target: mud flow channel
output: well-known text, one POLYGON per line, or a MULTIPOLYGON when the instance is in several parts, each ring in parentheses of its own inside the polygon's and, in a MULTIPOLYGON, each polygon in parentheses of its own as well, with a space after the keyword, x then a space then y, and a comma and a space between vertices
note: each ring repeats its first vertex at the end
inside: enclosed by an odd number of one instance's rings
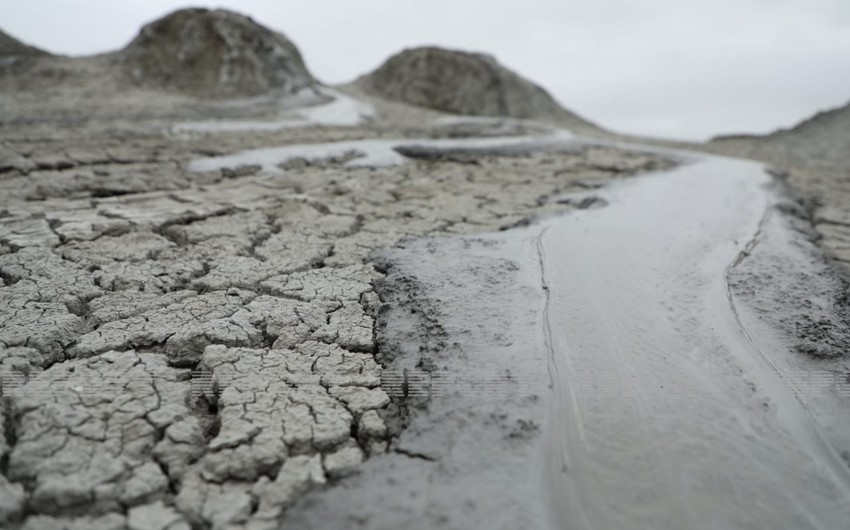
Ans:
MULTIPOLYGON (((588 196, 563 197, 564 203, 592 206, 494 234, 410 239, 381 254, 388 275, 379 288, 388 311, 381 316, 382 349, 395 353, 384 368, 383 381, 397 381, 400 373, 416 373, 416 396, 430 396, 424 404, 410 406, 408 420, 388 455, 370 459, 358 474, 333 488, 317 492, 288 512, 286 523, 293 528, 341 529, 354 527, 393 528, 628 530, 835 529, 850 527, 850 490, 846 466, 832 445, 848 438, 838 427, 847 410, 831 400, 802 396, 787 375, 810 360, 784 342, 790 325, 774 326, 733 293, 726 279, 733 275, 768 301, 777 291, 748 278, 780 278, 774 269, 777 260, 799 272, 813 263, 792 240, 799 234, 780 221, 774 184, 760 164, 677 153, 684 163, 673 170, 621 180, 588 196)), ((809 280, 806 289, 829 290, 809 280)))
POLYGON ((555 527, 578 529, 846 528, 850 523, 847 470, 806 409, 761 352, 754 347, 736 316, 726 284, 727 271, 741 254, 754 245, 771 198, 762 166, 715 157, 687 164, 671 172, 634 180, 609 191, 607 208, 583 211, 547 222, 537 239, 547 300, 543 322, 554 392, 547 443, 547 481, 555 527))

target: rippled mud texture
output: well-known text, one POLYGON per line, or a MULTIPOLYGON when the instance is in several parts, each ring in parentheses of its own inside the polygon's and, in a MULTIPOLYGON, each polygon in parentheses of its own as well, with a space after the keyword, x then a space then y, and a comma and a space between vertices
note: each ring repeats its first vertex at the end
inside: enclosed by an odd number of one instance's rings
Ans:
MULTIPOLYGON (((87 127, 71 130, 36 126, 2 134, 0 218, 0 374, 4 433, 0 447, 0 524, 12 529, 75 528, 85 529, 276 528, 284 512, 311 489, 335 483, 359 471, 369 457, 392 450, 404 416, 381 385, 382 368, 393 356, 376 337, 376 317, 384 304, 374 287, 386 274, 372 265, 368 256, 411 235, 477 233, 520 224, 530 217, 574 207, 550 198, 673 163, 659 156, 580 144, 565 152, 465 153, 461 162, 449 155, 385 168, 349 168, 335 160, 287 165, 273 175, 256 168, 233 167, 203 172, 188 171, 191 161, 257 147, 386 136, 399 138, 404 132, 363 129, 297 129, 260 134, 244 131, 223 135, 172 134, 170 125, 137 132, 129 122, 96 120, 87 127)), ((442 137, 458 126, 435 125, 425 136, 442 137)), ((489 136, 492 124, 465 126, 489 136)))

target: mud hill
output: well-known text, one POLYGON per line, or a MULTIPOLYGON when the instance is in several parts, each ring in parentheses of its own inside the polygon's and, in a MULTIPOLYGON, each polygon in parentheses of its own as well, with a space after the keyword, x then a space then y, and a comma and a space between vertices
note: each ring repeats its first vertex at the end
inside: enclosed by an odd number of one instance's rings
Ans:
POLYGON ((33 57, 50 55, 47 52, 25 44, 8 34, 0 30, 0 58, 19 57, 33 57))
POLYGON ((10 84, 6 80, 19 75, 27 71, 34 65, 39 62, 37 59, 51 57, 49 53, 23 43, 10 35, 0 30, 0 82, 0 90, 8 90, 10 84))
POLYGON ((316 82, 308 70, 297 47, 283 35, 254 22, 251 18, 227 10, 185 9, 173 13, 144 26, 137 37, 117 55, 125 72, 135 82, 146 87, 179 92, 202 97, 231 97, 252 96, 275 90, 291 93, 313 86, 316 82))
POLYGON ((792 168, 811 169, 821 171, 844 173, 850 172, 850 158, 846 157, 850 149, 850 104, 832 110, 821 112, 791 128, 780 130, 766 136, 734 135, 717 137, 709 143, 711 149, 738 156, 753 158, 792 168))
POLYGON ((422 47, 403 51, 391 57, 375 71, 359 79, 356 83, 367 92, 387 99, 456 114, 482 116, 495 116, 563 122, 582 129, 598 127, 561 107, 546 90, 502 66, 493 56, 432 47, 422 47))

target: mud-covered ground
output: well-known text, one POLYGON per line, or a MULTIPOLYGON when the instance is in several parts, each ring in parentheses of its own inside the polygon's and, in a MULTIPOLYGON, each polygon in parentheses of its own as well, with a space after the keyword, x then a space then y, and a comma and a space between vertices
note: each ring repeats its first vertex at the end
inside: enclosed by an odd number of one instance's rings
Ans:
POLYGON ((241 15, 224 11, 182 10, 150 24, 124 49, 94 57, 68 58, 41 52, 0 34, 0 529, 173 530, 312 528, 651 528, 838 527, 850 515, 850 462, 847 265, 850 261, 850 187, 842 150, 845 110, 826 114, 797 130, 761 141, 735 137, 699 146, 616 135, 563 110, 545 91, 485 56, 433 49, 407 50, 348 86, 329 88, 314 80, 293 42, 241 15), (779 166, 773 184, 759 165, 674 151, 672 147, 756 158, 779 166), (480 116, 451 116, 409 104, 480 116))
POLYGON ((551 391, 548 358, 540 323, 545 298, 533 239, 540 227, 532 226, 484 236, 427 237, 404 241, 390 251, 381 252, 377 262, 388 274, 376 286, 387 304, 377 321, 386 370, 383 377, 390 393, 404 399, 404 425, 389 455, 368 461, 357 475, 329 490, 314 490, 286 514, 283 527, 336 529, 445 528, 552 528, 547 496, 543 488, 546 463, 544 437, 551 391), (446 254, 464 257, 446 261, 446 254))
POLYGON ((846 134, 837 134, 829 141, 816 137, 802 139, 803 145, 814 152, 807 152, 789 141, 787 145, 779 141, 765 142, 763 147, 757 139, 746 141, 733 138, 715 141, 701 148, 726 155, 762 160, 777 168, 776 175, 798 198, 808 219, 812 222, 819 245, 838 266, 850 272, 850 170, 845 153, 846 134))
POLYGON ((847 328, 844 272, 831 266, 818 247, 805 206, 773 182, 760 165, 744 161, 691 158, 680 168, 587 192, 550 197, 588 208, 497 234, 411 239, 378 256, 378 266, 388 274, 376 286, 386 305, 377 319, 385 376, 394 395, 406 394, 404 426, 389 455, 368 461, 357 474, 334 488, 312 490, 285 515, 284 527, 337 529, 446 528, 836 528, 847 520, 850 386, 844 350, 847 328))
POLYGON ((56 120, 43 112, 57 101, 29 102, 24 96, 14 110, 14 126, 0 128, 0 371, 3 435, 0 439, 0 524, 9 528, 149 529, 210 528, 276 528, 283 513, 311 488, 331 485, 357 471, 369 457, 389 452, 408 459, 394 438, 404 422, 395 378, 382 387, 382 368, 396 354, 377 337, 376 318, 393 298, 376 290, 386 273, 369 256, 410 236, 490 232, 522 224, 531 217, 590 204, 557 198, 567 191, 587 192, 609 180, 670 167, 672 162, 658 155, 583 144, 560 150, 432 156, 417 151, 403 165, 379 168, 346 166, 356 155, 318 159, 290 158, 274 173, 249 165, 204 172, 189 171, 190 162, 256 148, 367 138, 443 138, 524 133, 525 126, 516 122, 434 123, 435 115, 392 105, 377 108, 381 118, 356 128, 305 127, 263 132, 175 133, 172 125, 208 115, 196 109, 179 108, 180 119, 95 115, 68 107, 56 120), (401 126, 400 116, 416 116, 415 126, 401 126), (29 108, 37 120, 24 120, 29 108))

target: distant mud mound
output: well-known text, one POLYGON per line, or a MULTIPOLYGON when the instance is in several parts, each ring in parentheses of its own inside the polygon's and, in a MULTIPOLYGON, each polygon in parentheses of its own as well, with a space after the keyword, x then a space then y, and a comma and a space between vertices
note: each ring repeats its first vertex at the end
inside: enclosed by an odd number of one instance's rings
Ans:
POLYGON ((786 167, 807 168, 818 170, 837 171, 845 174, 850 171, 850 158, 847 154, 850 150, 850 103, 842 107, 821 112, 789 129, 783 129, 764 136, 750 135, 731 135, 716 137, 710 141, 709 146, 718 151, 731 155, 763 160, 786 167))
POLYGON ((24 74, 32 70, 34 66, 38 64, 40 58, 51 57, 51 54, 34 47, 27 45, 8 34, 0 30, 0 75, 3 79, 4 91, 11 91, 17 80, 24 74))
POLYGON ((0 30, 0 58, 5 59, 16 57, 27 58, 50 55, 48 53, 34 47, 24 44, 10 35, 0 30))
POLYGON ((123 67, 132 80, 139 85, 204 97, 236 97, 257 95, 273 91, 292 93, 317 84, 307 69, 297 47, 283 35, 258 24, 250 18, 225 10, 187 9, 178 11, 145 26, 137 37, 119 55, 123 67))
POLYGON ((505 68, 491 56, 431 47, 405 50, 389 59, 374 72, 360 79, 358 83, 367 92, 388 99, 451 113, 466 115, 508 117, 524 119, 542 118, 571 119, 589 125, 589 123, 564 109, 541 87, 505 68))

